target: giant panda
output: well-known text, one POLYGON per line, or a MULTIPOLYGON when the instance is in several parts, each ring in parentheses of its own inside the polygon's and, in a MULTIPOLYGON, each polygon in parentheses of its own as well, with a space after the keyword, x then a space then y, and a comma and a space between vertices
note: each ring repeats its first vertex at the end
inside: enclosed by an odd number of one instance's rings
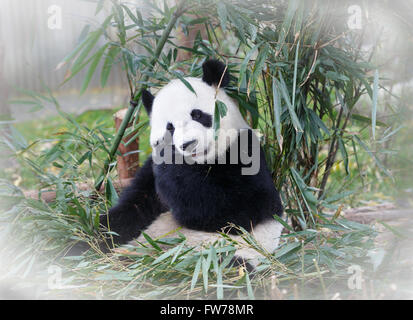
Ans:
MULTIPOLYGON (((208 60, 202 64, 203 78, 185 77, 186 83, 179 79, 172 80, 153 96, 149 91, 143 91, 142 98, 143 104, 150 118, 150 141, 153 151, 151 155, 137 173, 132 183, 121 194, 117 205, 110 209, 107 215, 101 216, 101 224, 117 234, 113 236, 114 244, 125 244, 132 240, 145 241, 141 234, 142 230, 154 239, 177 229, 185 236, 188 245, 197 246, 213 242, 220 237, 219 232, 225 232, 237 242, 242 243, 237 226, 249 231, 268 252, 272 252, 277 247, 282 229, 282 225, 274 219, 274 215, 282 216, 283 210, 279 194, 275 187, 257 136, 242 117, 236 102, 227 95, 224 88, 229 85, 230 77, 225 65, 217 60, 208 60), (218 131, 213 125, 217 99, 226 106, 225 116, 221 117, 218 131), (246 163, 245 159, 255 159, 255 163, 246 163)), ((234 259, 247 262, 250 267, 255 267, 259 260, 259 253, 253 249, 240 245, 234 259)))

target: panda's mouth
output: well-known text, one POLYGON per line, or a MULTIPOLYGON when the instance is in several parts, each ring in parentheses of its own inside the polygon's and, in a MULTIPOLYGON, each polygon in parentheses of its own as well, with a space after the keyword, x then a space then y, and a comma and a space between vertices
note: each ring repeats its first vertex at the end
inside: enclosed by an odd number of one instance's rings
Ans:
POLYGON ((203 151, 199 152, 193 152, 191 155, 192 158, 194 158, 202 156, 206 156, 208 153, 208 149, 204 149, 203 151))

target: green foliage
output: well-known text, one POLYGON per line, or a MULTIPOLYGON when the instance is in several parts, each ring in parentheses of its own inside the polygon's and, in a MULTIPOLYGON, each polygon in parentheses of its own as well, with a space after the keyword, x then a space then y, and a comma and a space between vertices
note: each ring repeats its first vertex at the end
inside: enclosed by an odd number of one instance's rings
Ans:
MULTIPOLYGON (((176 7, 168 7, 164 1, 148 1, 149 10, 112 0, 109 15, 98 28, 87 27, 84 39, 62 62, 68 66, 67 81, 87 67, 81 93, 86 91, 92 77, 100 71, 100 83, 104 87, 114 65, 121 65, 128 80, 131 100, 138 101, 143 87, 160 88, 172 78, 178 78, 192 91, 184 76, 200 77, 202 63, 209 57, 221 58, 237 78, 226 91, 239 103, 241 112, 253 128, 260 131, 267 161, 286 208, 287 220, 281 220, 288 230, 275 254, 265 252, 247 232, 242 234, 250 247, 262 253, 264 257, 256 277, 228 266, 235 244, 224 235, 222 240, 200 251, 187 246, 184 238, 152 239, 145 234, 146 245, 131 246, 125 251, 104 256, 95 245, 96 252, 62 262, 72 285, 88 284, 77 293, 86 295, 99 290, 106 297, 124 298, 129 297, 149 298, 174 297, 257 298, 269 296, 268 279, 275 279, 278 286, 288 289, 291 297, 294 285, 299 283, 302 292, 314 298, 313 286, 322 286, 324 298, 332 295, 328 288, 338 285, 346 292, 347 266, 356 263, 365 264, 375 232, 369 227, 338 218, 340 211, 335 204, 358 191, 353 181, 358 178, 364 186, 363 165, 373 163, 386 175, 391 176, 371 146, 376 147, 391 138, 395 131, 376 118, 380 82, 378 70, 368 61, 371 56, 360 50, 362 35, 356 31, 343 30, 346 25, 337 14, 341 2, 299 1, 280 2, 269 7, 242 1, 180 1, 176 7), (183 46, 173 34, 182 31, 185 35, 196 25, 205 28, 206 39, 199 33, 189 47, 183 46), (367 96, 372 119, 356 110, 356 105, 361 103, 363 96, 367 96), (189 60, 178 60, 178 50, 191 52, 189 60), (375 141, 369 143, 369 128, 375 141), (336 215, 327 214, 326 209, 335 211, 336 215), (336 173, 335 168, 341 165, 343 169, 336 173)), ((40 201, 26 199, 19 190, 6 183, 7 189, 2 195, 11 201, 4 214, 8 232, 39 252, 53 256, 65 250, 71 241, 85 239, 93 245, 98 234, 98 215, 118 200, 114 185, 117 143, 125 136, 147 138, 148 120, 140 105, 130 107, 123 128, 118 135, 99 123, 91 127, 83 125, 72 116, 62 112, 54 96, 25 92, 30 98, 25 103, 38 107, 47 102, 54 104, 69 128, 56 132, 54 137, 28 142, 14 130, 3 141, 40 179, 39 193, 48 190, 56 190, 56 200, 47 205, 40 201), (79 189, 79 182, 88 181, 90 187, 86 191, 79 189), (105 185, 103 193, 94 192, 92 186, 105 185), (36 150, 35 145, 50 142, 44 150, 36 150), (18 236, 23 228, 28 235, 22 238, 18 236)), ((226 105, 217 100, 214 118, 214 129, 219 130, 219 121, 226 113, 226 105)), ((97 1, 96 12, 100 12, 105 1, 97 1)))

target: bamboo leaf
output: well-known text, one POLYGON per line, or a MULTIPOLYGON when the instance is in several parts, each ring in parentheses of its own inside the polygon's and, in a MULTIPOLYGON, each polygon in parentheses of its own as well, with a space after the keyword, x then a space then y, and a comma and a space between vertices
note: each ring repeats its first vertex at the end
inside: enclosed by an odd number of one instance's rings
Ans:
POLYGON ((116 46, 112 46, 108 51, 107 55, 104 62, 101 73, 101 87, 105 87, 108 78, 113 64, 114 63, 117 56, 120 52, 121 48, 116 46))
POLYGON ((292 101, 292 105, 295 110, 295 101, 296 91, 297 77, 298 65, 298 61, 299 49, 300 41, 298 40, 296 47, 295 57, 294 66, 293 82, 292 101))
POLYGON ((247 291, 249 299, 254 300, 255 300, 255 297, 254 292, 251 285, 251 281, 250 280, 248 271, 245 270, 245 277, 247 289, 247 291))
POLYGON ((283 218, 278 216, 279 215, 273 215, 274 219, 276 220, 281 224, 288 230, 293 232, 294 231, 292 227, 288 225, 288 224, 283 218))
POLYGON ((279 72, 280 82, 277 81, 281 90, 285 102, 286 102, 291 119, 293 125, 296 131, 301 132, 303 132, 300 122, 291 103, 290 97, 288 93, 288 90, 285 83, 283 78, 281 72, 279 72))
POLYGON ((246 76, 246 72, 248 64, 252 56, 258 49, 262 44, 262 42, 261 42, 257 44, 250 50, 249 50, 242 62, 240 68, 238 83, 238 88, 240 88, 246 76))
POLYGON ((227 11, 226 6, 224 2, 219 1, 217 5, 217 11, 220 22, 220 25, 224 32, 226 31, 227 17, 227 11))
POLYGON ((341 137, 339 135, 338 138, 338 145, 343 159, 346 172, 347 175, 351 174, 350 173, 349 169, 349 165, 348 154, 344 143, 341 137))
POLYGON ((195 267, 192 278, 191 283, 191 292, 194 289, 198 279, 201 268, 201 265, 203 257, 201 256, 198 260, 195 266, 195 267))
POLYGON ((170 257, 176 253, 179 250, 180 246, 177 246, 165 252, 154 260, 152 263, 152 265, 158 264, 159 263, 163 261, 169 257, 170 257))
POLYGON ((214 115, 214 119, 213 126, 215 134, 215 139, 217 139, 218 135, 218 131, 220 127, 220 119, 226 116, 227 111, 227 107, 224 102, 220 101, 221 100, 216 100, 215 107, 214 115))
MULTIPOLYGON (((351 116, 353 120, 354 120, 369 124, 372 124, 372 119, 369 118, 365 116, 358 114, 354 114, 354 112, 351 116)), ((376 123, 376 126, 384 127, 388 127, 389 126, 385 123, 381 121, 376 120, 375 125, 376 123)))
POLYGON ((163 251, 155 241, 148 235, 144 232, 142 232, 143 237, 147 240, 148 243, 152 245, 152 247, 154 247, 157 251, 161 252, 163 251))
POLYGON ((81 50, 81 52, 73 64, 71 69, 74 70, 81 69, 82 66, 84 66, 83 63, 91 51, 95 46, 102 34, 102 29, 100 29, 90 33, 88 38, 86 38, 83 50, 81 50))
POLYGON ((274 108, 274 125, 276 129, 276 135, 281 151, 282 149, 282 144, 283 142, 281 134, 281 99, 278 87, 276 84, 276 80, 273 76, 272 87, 273 98, 274 108))
POLYGON ((250 84, 248 87, 248 93, 253 89, 255 88, 255 85, 259 78, 264 67, 269 51, 269 47, 270 46, 266 45, 259 52, 253 70, 252 76, 250 80, 250 84))
POLYGON ((113 207, 117 202, 119 197, 116 190, 110 177, 108 177, 106 184, 106 197, 110 202, 113 207))
POLYGON ((379 73, 377 69, 375 71, 374 78, 373 89, 372 108, 372 131, 373 139, 375 139, 376 120, 377 108, 378 86, 379 88, 379 73))
POLYGON ((88 70, 86 74, 80 91, 80 95, 84 93, 85 92, 98 65, 108 45, 106 44, 100 49, 96 52, 88 70))
POLYGON ((394 179, 390 172, 387 170, 381 162, 376 156, 361 139, 356 135, 353 136, 353 137, 357 142, 373 159, 376 163, 379 168, 390 178, 394 181, 394 179))

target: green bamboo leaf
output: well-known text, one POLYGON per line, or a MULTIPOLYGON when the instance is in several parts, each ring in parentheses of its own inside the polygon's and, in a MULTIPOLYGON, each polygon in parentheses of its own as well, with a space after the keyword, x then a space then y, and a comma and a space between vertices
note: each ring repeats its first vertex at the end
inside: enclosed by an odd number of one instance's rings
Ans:
POLYGON ((191 20, 187 23, 185 24, 189 26, 192 25, 203 24, 208 21, 208 18, 206 17, 202 17, 200 18, 196 18, 191 20))
POLYGON ((347 191, 340 193, 332 195, 334 196, 329 197, 324 200, 325 202, 330 203, 336 202, 340 200, 342 200, 355 193, 356 191, 352 190, 354 191, 347 191))
MULTIPOLYGON (((368 117, 358 114, 356 114, 352 113, 351 115, 352 119, 358 121, 368 124, 372 124, 372 119, 371 119, 368 117)), ((388 127, 389 126, 385 123, 381 121, 376 120, 376 126, 384 127, 388 127)))
POLYGON ((315 122, 320 129, 321 129, 329 136, 331 135, 329 130, 322 120, 319 117, 313 110, 309 109, 308 109, 311 119, 315 122))
POLYGON ((81 158, 77 161, 77 165, 80 165, 93 154, 92 153, 91 151, 87 151, 87 152, 83 154, 81 158))
POLYGON ((338 145, 343 159, 346 172, 347 176, 348 175, 350 174, 349 167, 349 163, 348 154, 346 148, 342 139, 339 135, 338 138, 338 145))
POLYGON ((264 67, 269 51, 269 47, 270 46, 266 45, 261 49, 263 50, 260 50, 254 65, 252 76, 250 80, 250 86, 248 86, 248 92, 255 88, 255 85, 261 75, 261 73, 264 67))
POLYGON ((274 257, 276 259, 278 259, 289 253, 295 252, 301 248, 301 243, 299 242, 290 242, 292 243, 288 243, 280 248, 275 252, 274 257))
POLYGON ((203 285, 205 293, 207 293, 208 289, 208 278, 209 268, 211 263, 210 259, 205 259, 203 256, 202 259, 202 267, 203 285))
POLYGON ((288 230, 292 232, 294 231, 292 227, 288 225, 288 223, 283 219, 277 215, 273 215, 274 219, 276 220, 281 224, 288 230))
POLYGON ((364 187, 364 181, 362 173, 361 166, 359 161, 358 154, 354 139, 352 139, 352 145, 353 151, 355 158, 357 166, 357 167, 359 174, 363 187, 364 187))
POLYGON ((127 14, 134 23, 138 26, 140 25, 140 21, 139 20, 126 5, 122 4, 121 3, 122 8, 126 11, 127 14))
POLYGON ((91 51, 95 46, 101 36, 103 32, 102 29, 100 29, 90 33, 88 37, 86 38, 84 47, 81 51, 81 52, 73 64, 71 70, 76 70, 82 66, 84 61, 91 51))
POLYGON ((96 15, 103 9, 105 0, 99 0, 96 7, 95 15, 96 15))
POLYGON ((278 40, 277 48, 277 52, 279 52, 284 45, 285 44, 285 40, 289 32, 294 16, 297 11, 297 9, 299 1, 297 0, 293 0, 288 2, 288 6, 285 17, 284 16, 283 22, 280 29, 278 40))
POLYGON ((232 23, 235 28, 236 31, 238 36, 243 43, 247 43, 246 34, 242 21, 238 14, 237 10, 227 10, 228 15, 229 19, 232 23))
POLYGON ((101 73, 101 87, 105 87, 109 75, 113 64, 114 63, 117 56, 120 52, 121 48, 116 46, 112 46, 108 51, 107 55, 104 62, 101 73))
POLYGON ((221 1, 219 1, 217 5, 217 11, 220 22, 220 26, 225 33, 226 29, 227 19, 227 15, 228 15, 225 3, 221 1))
POLYGON ((314 211, 317 211, 317 207, 318 201, 317 199, 311 191, 311 189, 307 186, 305 182, 299 173, 292 167, 291 166, 290 171, 291 173, 296 185, 298 188, 302 196, 302 198, 310 214, 314 211))
POLYGON ((288 90, 285 83, 283 78, 281 72, 279 72, 280 81, 278 82, 285 102, 286 102, 290 115, 292 122, 293 125, 296 131, 301 132, 303 132, 300 122, 291 103, 290 97, 288 93, 288 90))
POLYGON ((181 74, 177 72, 173 72, 173 73, 187 88, 196 95, 196 93, 192 86, 181 74))
POLYGON ((246 281, 247 291, 249 299, 254 300, 255 300, 255 297, 254 292, 252 288, 251 282, 249 276, 249 274, 247 270, 245 270, 245 279, 246 281))
POLYGON ((240 68, 238 84, 238 88, 240 88, 246 76, 246 72, 248 64, 252 56, 262 44, 264 42, 259 42, 261 43, 256 44, 246 55, 242 63, 241 64, 240 68))
POLYGON ((361 139, 356 135, 353 136, 353 137, 357 142, 373 159, 376 163, 379 168, 390 178, 394 181, 394 179, 390 172, 387 170, 381 162, 375 155, 361 139))
POLYGON ((96 52, 87 72, 84 79, 81 90, 80 91, 80 95, 84 93, 85 92, 98 65, 108 45, 109 44, 106 44, 100 49, 96 52))
POLYGON ((377 110, 377 99, 378 95, 379 79, 379 73, 377 69, 375 71, 374 78, 373 89, 372 108, 372 131, 373 139, 375 139, 376 118, 377 110))
POLYGON ((274 125, 276 129, 276 135, 278 143, 279 143, 280 149, 282 149, 282 142, 283 142, 281 134, 281 99, 278 87, 276 84, 276 80, 274 76, 273 78, 272 85, 273 98, 274 108, 274 125))
POLYGON ((223 285, 222 268, 218 268, 217 279, 217 298, 218 300, 222 300, 224 296, 223 285))
MULTIPOLYGON (((81 40, 78 44, 70 53, 66 55, 58 65, 56 68, 57 69, 61 68, 59 67, 65 64, 74 58, 82 49, 90 40, 90 37, 92 37, 92 34, 90 33, 82 40, 81 40)), ((84 30, 88 30, 86 25, 86 28, 85 26, 84 30)))
POLYGON ((153 265, 157 264, 163 261, 169 257, 173 255, 178 251, 179 247, 180 246, 177 246, 165 252, 153 261, 152 264, 153 265))
POLYGON ((295 103, 296 89, 297 75, 298 67, 298 63, 299 47, 300 43, 299 39, 296 46, 295 57, 294 65, 293 84, 292 101, 292 105, 295 110, 295 103))
POLYGON ((126 43, 126 35, 125 22, 125 18, 122 6, 115 2, 113 2, 113 6, 114 18, 117 24, 117 28, 118 32, 119 40, 123 47, 126 43))
POLYGON ((220 119, 224 117, 226 115, 227 111, 227 107, 224 102, 220 101, 221 100, 216 100, 215 106, 214 117, 213 127, 214 129, 215 139, 217 139, 218 135, 218 131, 220 127, 220 119))
POLYGON ((201 255, 197 262, 195 266, 195 267, 192 278, 191 283, 191 292, 194 289, 198 279, 201 268, 201 265, 203 257, 201 255))
POLYGON ((157 251, 161 252, 163 251, 155 241, 148 235, 144 232, 142 232, 143 237, 147 240, 148 243, 152 245, 152 247, 156 249, 157 251))
POLYGON ((117 202, 119 198, 116 190, 110 177, 108 177, 105 190, 106 197, 110 202, 110 203, 113 207, 117 202))

